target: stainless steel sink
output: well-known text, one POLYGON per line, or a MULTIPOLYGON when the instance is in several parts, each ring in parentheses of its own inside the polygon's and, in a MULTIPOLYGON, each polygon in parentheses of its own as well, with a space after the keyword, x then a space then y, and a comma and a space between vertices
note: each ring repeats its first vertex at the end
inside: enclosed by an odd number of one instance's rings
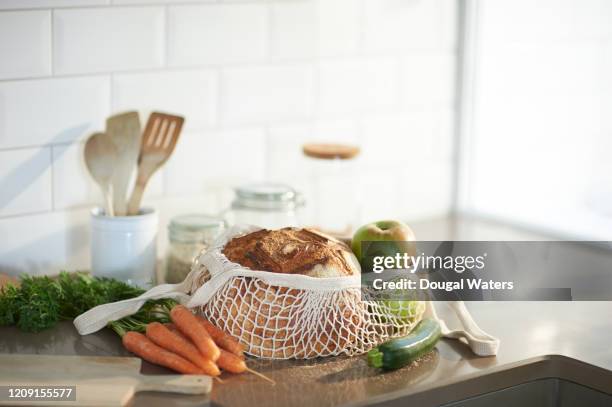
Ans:
POLYGON ((485 407, 508 407, 512 406, 535 407, 612 407, 612 372, 565 356, 548 355, 500 367, 494 370, 473 375, 464 380, 446 382, 421 392, 413 392, 409 389, 372 400, 367 406, 395 407, 404 406, 485 407))
POLYGON ((582 385, 558 378, 547 378, 529 382, 455 402, 448 403, 443 407, 511 407, 519 405, 526 406, 557 407, 605 407, 612 406, 612 395, 604 393, 582 385))

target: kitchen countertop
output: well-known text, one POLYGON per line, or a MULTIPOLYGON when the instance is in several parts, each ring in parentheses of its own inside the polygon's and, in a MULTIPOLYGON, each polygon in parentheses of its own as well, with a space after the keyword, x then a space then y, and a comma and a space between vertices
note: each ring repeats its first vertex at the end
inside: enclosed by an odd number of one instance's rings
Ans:
MULTIPOLYGON (((382 373, 368 367, 364 357, 336 357, 305 361, 283 361, 249 360, 250 366, 277 381, 275 387, 252 375, 222 375, 223 383, 214 383, 212 395, 206 396, 186 396, 146 392, 137 395, 133 401, 134 406, 181 406, 204 405, 241 406, 312 406, 361 405, 377 402, 385 403, 398 397, 406 397, 417 405, 433 405, 517 384, 511 373, 520 371, 535 378, 555 374, 555 366, 561 366, 579 382, 584 374, 599 389, 612 393, 612 351, 607 334, 612 331, 612 302, 475 302, 467 304, 474 318, 483 329, 502 340, 498 356, 481 358, 472 354, 468 347, 455 340, 442 340, 433 353, 405 368, 392 372, 382 373), (573 363, 568 357, 594 366, 573 363), (477 381, 485 377, 492 378, 487 381, 477 381)), ((77 334, 71 323, 63 322, 53 329, 36 334, 24 333, 12 327, 0 327, 0 353, 127 356, 117 336, 109 330, 82 337, 77 334)), ((502 225, 462 218, 458 219, 444 219, 414 224, 416 234, 421 240, 474 239, 539 240, 539 236, 502 225)), ((164 369, 143 362, 143 373, 166 373, 164 369)), ((438 303, 438 311, 453 325, 454 320, 444 304, 438 303)))

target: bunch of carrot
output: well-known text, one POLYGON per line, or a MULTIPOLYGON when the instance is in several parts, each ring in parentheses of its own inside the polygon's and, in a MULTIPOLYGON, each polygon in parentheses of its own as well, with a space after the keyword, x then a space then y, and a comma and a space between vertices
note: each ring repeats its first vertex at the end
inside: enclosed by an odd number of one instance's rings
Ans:
POLYGON ((201 374, 215 377, 219 376, 222 370, 232 373, 241 373, 248 371, 270 380, 264 376, 248 368, 244 359, 243 347, 233 338, 202 317, 195 315, 188 309, 181 305, 174 305, 169 312, 170 322, 165 323, 157 322, 150 322, 144 326, 144 334, 135 330, 126 330, 120 325, 110 325, 114 330, 122 336, 122 341, 125 348, 131 352, 152 363, 166 367, 183 374, 201 374))

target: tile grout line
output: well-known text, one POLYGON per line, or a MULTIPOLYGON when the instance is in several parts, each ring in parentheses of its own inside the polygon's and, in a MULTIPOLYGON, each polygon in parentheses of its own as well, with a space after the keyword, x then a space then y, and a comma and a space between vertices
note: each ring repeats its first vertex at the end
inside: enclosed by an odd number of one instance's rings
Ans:
MULTIPOLYGON (((52 214, 57 211, 49 210, 43 210, 41 211, 34 211, 19 213, 7 215, 0 215, 0 222, 8 219, 23 218, 32 216, 45 215, 52 214)), ((56 212, 60 212, 62 211, 58 211, 56 212)))
POLYGON ((109 111, 112 115, 112 113, 116 104, 115 102, 114 85, 115 78, 114 73, 110 73, 108 77, 109 78, 109 82, 108 87, 109 85, 108 91, 109 89, 109 103, 108 105, 109 111))
MULTIPOLYGON (((0 13, 5 12, 17 12, 38 11, 51 8, 61 10, 77 10, 82 9, 89 10, 94 9, 143 8, 147 8, 163 6, 169 4, 162 2, 152 2, 138 3, 112 3, 89 5, 85 4, 68 6, 54 5, 56 6, 43 6, 7 8, 0 7, 0 13)), ((221 0, 199 1, 187 1, 171 2, 172 6, 187 7, 210 7, 228 4, 244 5, 245 4, 262 4, 262 0, 242 0, 235 2, 225 3, 221 0)), ((265 3, 282 3, 282 0, 269 0, 265 3)))
POLYGON ((395 54, 385 53, 377 54, 363 53, 331 56, 322 56, 315 59, 311 57, 263 60, 259 61, 207 64, 157 67, 130 69, 120 69, 70 73, 47 75, 23 77, 18 77, 0 78, 0 83, 13 82, 58 79, 66 79, 82 77, 90 77, 107 75, 111 73, 116 74, 127 74, 170 73, 189 71, 199 71, 232 68, 286 67, 310 65, 314 62, 345 62, 355 60, 372 60, 396 58, 400 58, 410 56, 418 57, 420 56, 424 57, 443 54, 448 55, 454 54, 455 51, 437 49, 433 49, 428 52, 411 52, 395 54))
POLYGON ((51 172, 50 170, 50 175, 51 181, 50 179, 51 199, 51 211, 54 212, 56 208, 55 207, 55 172, 55 159, 54 155, 53 146, 49 146, 50 162, 51 172))
MULTIPOLYGON (((258 127, 269 125, 271 126, 302 125, 316 120, 325 122, 328 121, 351 120, 355 118, 365 119, 369 117, 376 117, 386 112, 386 109, 374 109, 356 110, 339 113, 329 114, 321 114, 314 117, 310 116, 304 116, 287 118, 269 119, 258 121, 250 121, 222 122, 219 117, 221 110, 217 105, 215 115, 215 124, 208 126, 200 126, 187 130, 190 132, 216 132, 225 130, 229 130, 258 127)), ((76 140, 35 144, 31 144, 6 147, 0 147, 0 152, 7 152, 48 147, 65 146, 80 144, 84 143, 86 139, 76 139, 76 140)), ((454 111, 453 106, 440 105, 426 108, 402 107, 399 113, 414 114, 429 112, 434 113, 454 111)), ((217 90, 216 104, 220 106, 222 97, 219 97, 222 92, 217 90)), ((115 107, 111 101, 110 106, 110 110, 115 107)))
POLYGON ((169 67, 169 46, 170 48, 169 42, 170 38, 169 29, 170 25, 169 23, 170 19, 169 12, 169 7, 167 3, 164 8, 164 50, 163 55, 164 59, 163 66, 166 71, 169 67))
POLYGON ((51 76, 54 76, 55 72, 55 56, 54 58, 55 50, 55 14, 54 9, 50 9, 50 56, 49 54, 50 62, 50 66, 51 76))

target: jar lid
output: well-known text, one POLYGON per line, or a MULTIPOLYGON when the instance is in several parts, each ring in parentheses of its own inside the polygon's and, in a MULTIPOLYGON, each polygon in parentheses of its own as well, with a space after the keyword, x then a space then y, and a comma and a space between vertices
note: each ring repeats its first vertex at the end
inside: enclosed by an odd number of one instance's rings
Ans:
POLYGON ((232 208, 254 209, 265 210, 290 210, 303 205, 303 200, 301 195, 288 185, 276 183, 258 183, 237 187, 235 190, 236 197, 232 204, 232 208))
POLYGON ((168 225, 169 237, 172 240, 177 240, 185 242, 198 242, 204 240, 207 235, 216 234, 225 227, 225 221, 217 217, 203 214, 187 214, 173 217, 168 225))
POLYGON ((307 144, 304 144, 302 148, 304 154, 309 157, 320 159, 351 159, 355 157, 360 153, 360 149, 358 146, 343 144, 311 143, 307 144))

